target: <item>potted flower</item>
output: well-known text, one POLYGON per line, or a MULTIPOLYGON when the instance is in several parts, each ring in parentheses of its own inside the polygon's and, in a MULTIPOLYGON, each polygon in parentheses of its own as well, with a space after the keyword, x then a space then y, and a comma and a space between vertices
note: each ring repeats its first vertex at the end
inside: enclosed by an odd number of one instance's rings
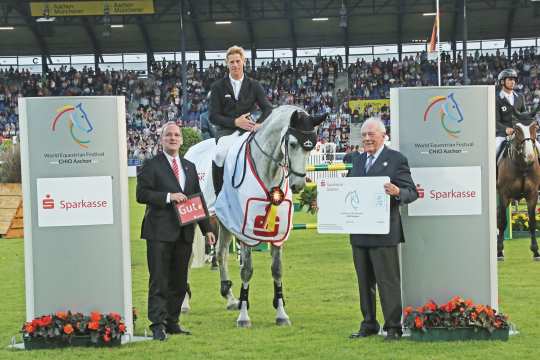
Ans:
POLYGON ((455 296, 447 303, 440 305, 436 304, 433 300, 428 301, 425 305, 417 308, 409 306, 404 309, 404 327, 410 329, 411 333, 411 339, 418 341, 433 341, 442 340, 446 341, 459 340, 508 340, 510 326, 507 316, 497 313, 496 310, 488 306, 478 304, 474 304, 472 300, 465 300, 459 296, 455 296))
POLYGON ((25 349, 35 349, 54 348, 72 346, 117 346, 121 344, 121 336, 126 332, 126 326, 122 320, 121 316, 117 313, 102 314, 98 312, 92 312, 89 316, 81 313, 73 313, 69 311, 42 316, 25 323, 22 328, 23 338, 25 349))

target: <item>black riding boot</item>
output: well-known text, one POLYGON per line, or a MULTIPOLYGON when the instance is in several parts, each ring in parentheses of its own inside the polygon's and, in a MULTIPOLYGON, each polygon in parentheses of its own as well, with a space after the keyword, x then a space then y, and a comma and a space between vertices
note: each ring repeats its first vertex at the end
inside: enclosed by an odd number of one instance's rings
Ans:
POLYGON ((220 167, 214 162, 212 162, 212 176, 214 188, 216 196, 217 197, 222 188, 223 184, 224 167, 220 167))

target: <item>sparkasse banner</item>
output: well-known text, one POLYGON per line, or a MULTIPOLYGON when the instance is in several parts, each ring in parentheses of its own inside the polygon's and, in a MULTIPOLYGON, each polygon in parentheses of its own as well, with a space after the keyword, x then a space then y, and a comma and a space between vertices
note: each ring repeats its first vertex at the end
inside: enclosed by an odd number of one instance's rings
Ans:
POLYGON ((474 167, 435 167, 411 168, 411 174, 417 186, 417 190, 419 194, 419 198, 408 206, 408 216, 439 216, 462 215, 480 215, 482 208, 481 169, 478 165, 474 167))
POLYGON ((51 178, 43 178, 37 179, 37 195, 38 221, 39 227, 62 226, 69 226, 113 224, 114 220, 113 213, 112 186, 112 180, 110 176, 91 177, 51 178))

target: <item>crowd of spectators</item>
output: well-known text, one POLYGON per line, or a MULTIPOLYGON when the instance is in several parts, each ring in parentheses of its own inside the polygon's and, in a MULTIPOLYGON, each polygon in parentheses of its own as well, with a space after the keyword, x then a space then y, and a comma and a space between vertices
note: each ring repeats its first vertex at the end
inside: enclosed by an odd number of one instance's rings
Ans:
MULTIPOLYGON (((226 65, 216 63, 201 71, 195 62, 187 63, 187 91, 186 116, 182 117, 181 101, 182 95, 181 64, 163 61, 154 62, 150 73, 144 78, 136 71, 95 71, 89 67, 80 71, 64 67, 50 71, 44 76, 14 69, 0 70, 0 141, 18 135, 18 116, 17 99, 22 96, 113 95, 122 95, 126 96, 128 153, 130 159, 144 160, 156 154, 159 149, 158 132, 162 124, 167 121, 175 121, 184 126, 200 128, 200 117, 208 108, 207 97, 211 84, 226 74, 226 65)), ((428 60, 425 53, 419 53, 414 56, 404 56, 403 61, 377 59, 372 62, 357 60, 344 70, 342 57, 321 58, 298 62, 295 68, 290 61, 278 60, 263 63, 254 70, 248 64, 246 73, 260 81, 269 99, 275 106, 285 104, 298 104, 311 113, 330 113, 329 119, 319 129, 319 142, 335 143, 337 151, 344 151, 350 143, 350 125, 373 116, 379 117, 389 125, 390 113, 388 105, 378 106, 365 106, 362 111, 351 111, 348 102, 352 99, 371 100, 388 99, 391 87, 412 86, 431 86, 437 83, 437 62, 428 60), (348 74, 348 89, 336 89, 336 82, 339 72, 345 70, 348 74)), ((540 100, 540 59, 534 48, 517 50, 509 59, 498 50, 495 54, 483 55, 476 51, 468 56, 468 71, 470 84, 494 84, 498 73, 503 69, 511 67, 519 71, 518 89, 525 97, 527 104, 531 105, 535 98, 540 100)), ((459 56, 453 61, 448 53, 441 56, 442 85, 461 85, 465 83, 463 75, 463 59, 459 56)))

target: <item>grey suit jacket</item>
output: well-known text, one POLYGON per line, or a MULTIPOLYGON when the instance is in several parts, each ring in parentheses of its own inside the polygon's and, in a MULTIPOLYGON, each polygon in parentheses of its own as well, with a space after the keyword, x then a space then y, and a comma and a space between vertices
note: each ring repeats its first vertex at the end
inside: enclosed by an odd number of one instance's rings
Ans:
POLYGON ((390 209, 390 229, 389 234, 351 234, 350 239, 351 245, 356 246, 365 247, 394 246, 401 242, 405 242, 399 209, 399 204, 406 204, 410 203, 418 198, 415 184, 412 178, 406 157, 399 152, 391 149, 385 146, 377 159, 366 174, 364 170, 368 154, 364 153, 359 156, 353 157, 353 167, 348 176, 352 177, 359 176, 386 176, 390 177, 390 182, 400 188, 400 194, 399 199, 391 196, 390 209))

